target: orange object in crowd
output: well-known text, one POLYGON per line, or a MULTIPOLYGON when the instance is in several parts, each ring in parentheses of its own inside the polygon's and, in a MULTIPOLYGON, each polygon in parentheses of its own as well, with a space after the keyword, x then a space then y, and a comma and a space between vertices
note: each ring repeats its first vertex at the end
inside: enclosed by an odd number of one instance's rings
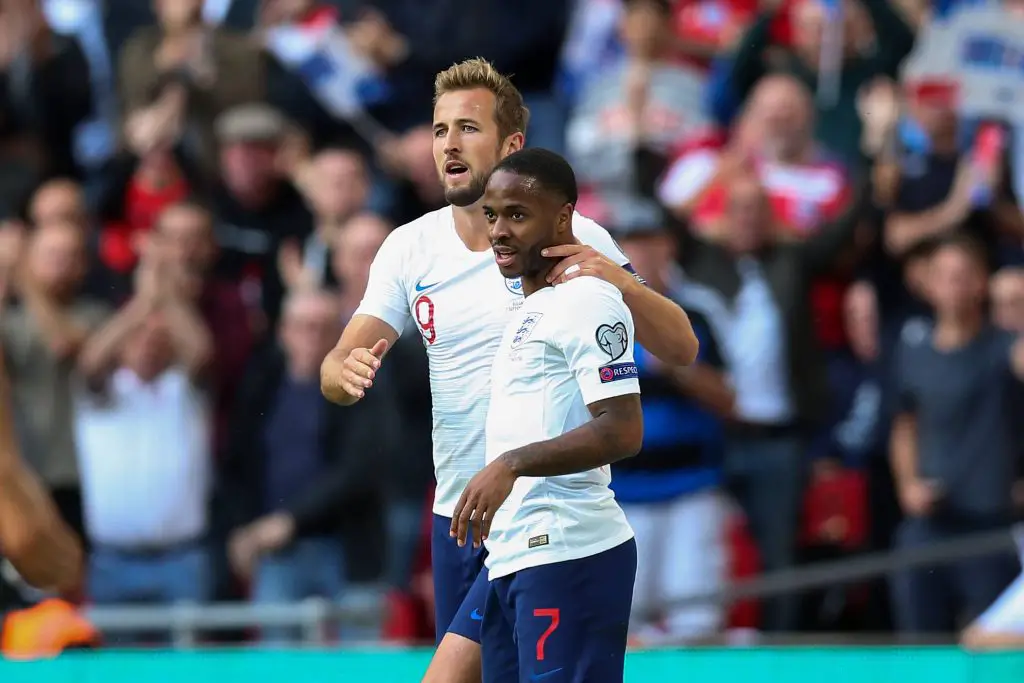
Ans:
POLYGON ((55 657, 67 649, 95 646, 99 643, 99 632, 68 602, 58 599, 48 599, 34 606, 8 614, 2 624, 2 638, 0 642, 0 653, 4 658, 22 660, 43 659, 55 657))

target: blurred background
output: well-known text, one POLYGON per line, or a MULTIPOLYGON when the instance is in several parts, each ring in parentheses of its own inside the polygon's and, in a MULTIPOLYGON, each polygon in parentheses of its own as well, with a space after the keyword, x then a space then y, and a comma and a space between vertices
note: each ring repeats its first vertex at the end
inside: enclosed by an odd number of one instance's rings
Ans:
POLYGON ((27 588, 6 565, 0 600, 9 641, 31 648, 397 644, 428 644, 433 635, 428 527, 432 485, 430 396, 420 335, 403 335, 361 412, 330 406, 319 395, 318 367, 362 297, 370 263, 388 231, 443 203, 430 153, 433 74, 464 58, 482 55, 513 78, 531 110, 528 144, 560 151, 573 162, 582 190, 578 210, 610 229, 648 283, 686 308, 701 339, 701 357, 692 369, 668 369, 639 349, 646 433, 643 455, 616 468, 613 487, 636 531, 640 552, 633 639, 642 648, 764 636, 850 640, 928 637, 951 643, 1021 572, 1007 531, 1024 507, 1024 452, 1015 334, 1024 330, 1024 128, 1024 3, 1010 0, 378 0, 0 0, 0 330, 23 453, 88 546, 88 577, 81 593, 56 600, 27 588), (738 598, 728 590, 763 575, 789 578, 788 589, 738 598), (912 559, 938 544, 951 551, 940 567, 912 559), (864 555, 883 564, 843 578, 864 555), (56 619, 67 642, 37 635, 56 619), (1004 532, 1003 542, 969 545, 985 532, 1004 532))

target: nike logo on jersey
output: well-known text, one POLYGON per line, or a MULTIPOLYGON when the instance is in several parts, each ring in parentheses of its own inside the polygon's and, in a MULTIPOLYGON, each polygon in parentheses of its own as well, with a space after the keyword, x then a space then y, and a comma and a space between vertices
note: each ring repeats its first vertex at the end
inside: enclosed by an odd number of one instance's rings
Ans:
POLYGON ((530 679, 533 681, 538 681, 543 680, 561 671, 562 667, 557 668, 546 672, 531 674, 530 679))
POLYGON ((424 285, 422 277, 415 285, 415 292, 421 292, 436 286, 440 281, 424 285))
POLYGON ((480 613, 479 609, 474 609, 470 616, 472 620, 482 621, 484 617, 483 617, 482 613, 480 613))

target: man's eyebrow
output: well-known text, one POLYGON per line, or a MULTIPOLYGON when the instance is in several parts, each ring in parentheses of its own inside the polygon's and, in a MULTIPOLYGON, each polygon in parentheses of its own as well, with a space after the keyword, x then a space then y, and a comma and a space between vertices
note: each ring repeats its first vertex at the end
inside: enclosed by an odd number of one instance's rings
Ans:
MULTIPOLYGON (((472 118, 463 117, 455 120, 454 125, 458 126, 468 124, 476 126, 480 125, 478 121, 472 118)), ((443 122, 438 122, 433 125, 433 127, 435 130, 439 128, 447 126, 447 124, 443 122)))

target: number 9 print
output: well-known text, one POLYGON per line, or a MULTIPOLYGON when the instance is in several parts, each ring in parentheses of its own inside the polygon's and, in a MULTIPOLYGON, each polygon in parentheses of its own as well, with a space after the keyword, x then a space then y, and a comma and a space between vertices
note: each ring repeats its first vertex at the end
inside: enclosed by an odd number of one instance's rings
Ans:
POLYGON ((424 295, 418 298, 414 303, 413 309, 416 322, 426 343, 433 344, 436 340, 437 335, 435 326, 434 315, 434 304, 428 296, 424 295))

